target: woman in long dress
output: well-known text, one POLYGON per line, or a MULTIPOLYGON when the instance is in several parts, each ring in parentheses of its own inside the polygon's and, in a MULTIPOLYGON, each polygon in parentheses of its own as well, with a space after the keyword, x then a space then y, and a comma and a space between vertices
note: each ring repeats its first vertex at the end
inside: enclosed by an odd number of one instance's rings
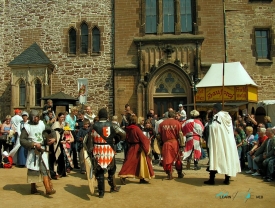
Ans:
POLYGON ((129 123, 131 124, 126 128, 126 140, 128 144, 128 150, 125 161, 120 172, 119 171, 119 176, 121 179, 122 184, 126 185, 126 178, 139 178, 141 183, 149 183, 144 179, 146 178, 150 179, 154 177, 154 172, 151 163, 151 159, 149 158, 150 150, 150 140, 145 136, 141 130, 137 125, 137 118, 135 115, 131 115, 129 123))
POLYGON ((65 114, 63 113, 59 113, 57 119, 53 125, 50 127, 54 130, 55 130, 57 136, 57 140, 55 144, 51 146, 53 153, 49 158, 50 168, 52 177, 55 179, 56 179, 63 176, 63 177, 66 176, 65 162, 64 159, 63 151, 63 147, 60 140, 62 139, 61 137, 63 133, 63 128, 65 124, 64 119, 65 121, 65 114), (58 165, 56 170, 56 165, 54 168, 54 164, 56 160, 58 165))

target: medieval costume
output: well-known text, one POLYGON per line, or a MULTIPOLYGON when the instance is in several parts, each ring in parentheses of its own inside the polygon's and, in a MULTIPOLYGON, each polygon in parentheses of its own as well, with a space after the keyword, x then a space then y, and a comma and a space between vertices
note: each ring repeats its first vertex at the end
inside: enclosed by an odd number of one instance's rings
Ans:
POLYGON ((46 145, 50 145, 56 141, 56 135, 54 131, 50 129, 45 129, 44 122, 39 120, 40 115, 38 111, 32 110, 30 114, 30 122, 25 125, 21 132, 20 141, 21 145, 29 150, 27 158, 26 166, 28 169, 27 176, 27 182, 31 184, 31 194, 39 194, 36 188, 36 183, 42 181, 42 175, 43 177, 43 182, 46 190, 46 194, 50 195, 56 192, 53 188, 50 180, 49 173, 48 155, 46 151, 45 152, 46 145))
POLYGON ((92 137, 88 142, 87 146, 92 151, 92 157, 95 162, 94 167, 95 176, 98 182, 98 186, 99 198, 103 198, 105 192, 104 177, 104 173, 108 172, 108 183, 111 187, 110 192, 118 192, 121 186, 116 186, 114 178, 115 177, 116 167, 115 158, 114 145, 113 140, 116 134, 116 132, 111 122, 107 120, 108 115, 107 110, 104 108, 98 112, 99 122, 94 123, 91 135, 92 137))
POLYGON ((50 168, 51 176, 53 179, 56 179, 60 177, 65 177, 66 175, 66 171, 63 150, 63 145, 61 144, 63 132, 64 124, 64 122, 60 120, 60 117, 65 115, 62 113, 61 115, 59 112, 58 116, 58 120, 50 127, 56 132, 56 142, 52 145, 49 147, 49 151, 52 152, 49 156, 49 164, 50 168))
POLYGON ((175 115, 175 111, 170 111, 169 110, 168 115, 169 118, 164 120, 164 121, 159 124, 158 132, 159 132, 163 145, 162 150, 162 154, 163 160, 162 162, 163 168, 167 174, 169 180, 172 180, 172 166, 175 161, 175 166, 178 173, 178 178, 183 178, 182 167, 182 163, 180 159, 179 140, 178 142, 179 135, 181 128, 180 122, 174 119, 175 115))
POLYGON ((150 139, 145 136, 142 131, 136 124, 136 120, 137 120, 135 115, 132 115, 130 119, 130 124, 126 129, 126 139, 128 146, 128 151, 124 163, 120 172, 119 173, 119 177, 121 177, 121 181, 125 186, 125 178, 129 177, 134 178, 138 178, 140 179, 140 183, 149 183, 143 179, 146 178, 150 179, 154 176, 154 172, 152 167, 151 160, 149 157, 150 151, 150 139))
POLYGON ((216 173, 225 174, 224 184, 229 185, 230 176, 236 176, 237 173, 241 171, 239 159, 235 141, 233 129, 232 120, 228 112, 222 111, 222 106, 219 102, 213 106, 213 114, 214 114, 212 123, 209 127, 209 139, 208 143, 209 147, 209 154, 210 152, 209 158, 210 160, 209 165, 210 179, 203 183, 210 185, 214 185, 215 183, 214 179, 216 173))
POLYGON ((204 127, 200 120, 196 118, 198 118, 200 114, 197 110, 194 110, 190 112, 191 118, 186 121, 182 126, 182 131, 183 133, 186 137, 186 142, 184 150, 184 156, 183 160, 187 159, 187 169, 191 168, 190 167, 190 162, 192 155, 193 151, 194 153, 194 169, 199 171, 200 167, 198 166, 198 162, 201 156, 200 138, 201 138, 203 133, 204 127))

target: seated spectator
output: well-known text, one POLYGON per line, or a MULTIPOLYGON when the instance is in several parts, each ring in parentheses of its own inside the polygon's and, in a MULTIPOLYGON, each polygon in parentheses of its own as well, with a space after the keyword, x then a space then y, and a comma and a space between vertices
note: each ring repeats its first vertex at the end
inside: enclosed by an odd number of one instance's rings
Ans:
POLYGON ((259 172, 257 164, 254 162, 252 158, 255 153, 260 147, 264 141, 268 138, 266 135, 266 129, 264 128, 258 128, 258 133, 259 137, 254 146, 248 153, 247 151, 247 156, 249 172, 248 170, 246 173, 251 174, 253 174, 258 171, 259 172))
POLYGON ((260 147, 255 153, 252 157, 254 161, 258 166, 260 170, 251 175, 255 176, 259 176, 261 175, 260 171, 262 171, 262 175, 266 176, 266 167, 270 159, 270 158, 274 156, 275 139, 274 134, 275 136, 275 129, 268 128, 266 131, 266 134, 268 137, 260 147))
POLYGON ((13 160, 11 156, 9 156, 9 155, 5 150, 2 154, 3 158, 0 164, 0 167, 3 168, 8 168, 6 169, 12 168, 13 160))

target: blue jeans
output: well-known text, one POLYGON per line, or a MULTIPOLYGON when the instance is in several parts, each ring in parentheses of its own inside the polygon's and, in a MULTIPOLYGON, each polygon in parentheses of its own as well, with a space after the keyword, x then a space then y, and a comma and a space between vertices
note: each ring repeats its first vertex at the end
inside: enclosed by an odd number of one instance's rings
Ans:
POLYGON ((266 173, 267 178, 268 177, 272 177, 272 176, 274 172, 274 166, 275 160, 275 156, 271 156, 273 157, 268 158, 263 161, 263 165, 265 169, 266 173))
POLYGON ((258 170, 259 169, 258 166, 252 158, 250 154, 249 153, 251 152, 247 152, 247 158, 248 164, 248 168, 254 170, 258 170))
POLYGON ((239 159, 241 159, 242 148, 239 148, 237 149, 238 153, 239 159))

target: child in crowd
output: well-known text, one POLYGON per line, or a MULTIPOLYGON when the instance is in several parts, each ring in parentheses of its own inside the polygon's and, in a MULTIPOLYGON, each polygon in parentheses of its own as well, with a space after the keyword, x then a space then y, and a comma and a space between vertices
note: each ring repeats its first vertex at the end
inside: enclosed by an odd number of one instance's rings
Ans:
POLYGON ((81 174, 85 174, 86 171, 84 158, 83 145, 83 141, 84 139, 87 135, 90 130, 90 121, 88 119, 84 119, 83 123, 83 127, 79 129, 79 130, 76 136, 76 140, 78 144, 78 148, 80 164, 80 172, 81 174))
POLYGON ((69 126, 67 125, 63 128, 64 130, 64 132, 62 138, 64 139, 60 142, 63 144, 64 158, 67 173, 71 173, 69 172, 73 169, 73 165, 72 160, 70 156, 71 143, 74 142, 74 138, 71 132, 71 130, 69 126))

